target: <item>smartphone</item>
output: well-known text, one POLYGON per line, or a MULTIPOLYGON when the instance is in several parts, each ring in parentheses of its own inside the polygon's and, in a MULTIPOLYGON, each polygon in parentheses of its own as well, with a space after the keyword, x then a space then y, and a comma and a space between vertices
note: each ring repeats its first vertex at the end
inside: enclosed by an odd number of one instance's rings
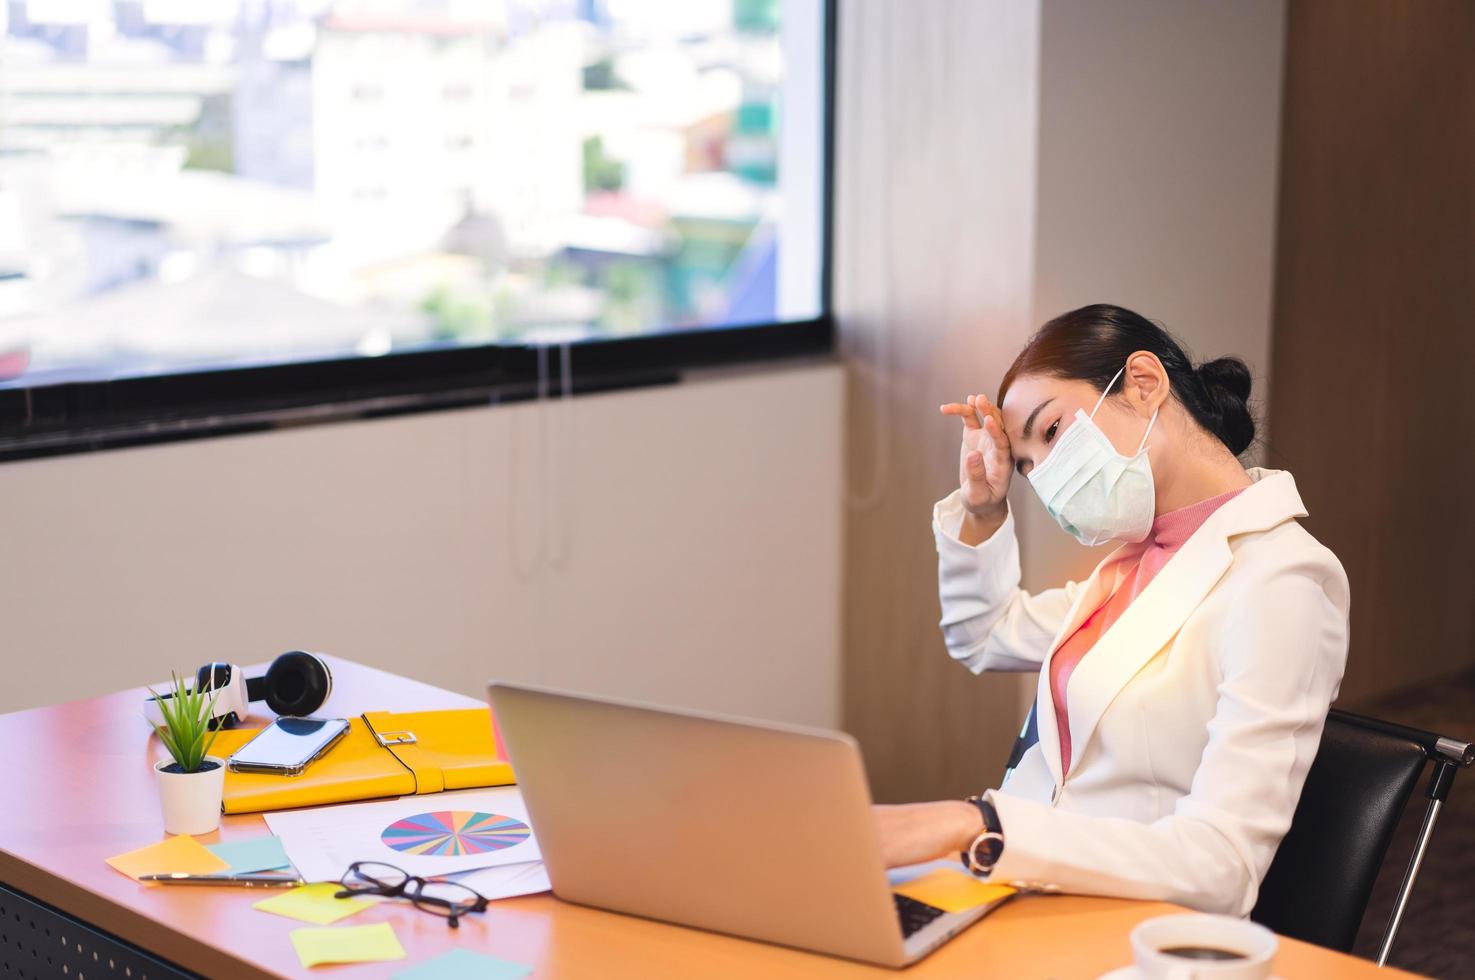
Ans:
POLYGON ((322 755, 347 733, 350 723, 345 719, 322 719, 287 717, 278 719, 237 750, 228 760, 229 769, 236 772, 262 773, 293 776, 301 774, 310 763, 322 755))

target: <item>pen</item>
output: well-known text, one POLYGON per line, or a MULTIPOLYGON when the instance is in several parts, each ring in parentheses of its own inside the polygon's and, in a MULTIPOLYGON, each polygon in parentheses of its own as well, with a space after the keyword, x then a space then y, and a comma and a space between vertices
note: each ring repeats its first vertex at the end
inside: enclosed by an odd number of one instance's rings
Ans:
POLYGON ((251 873, 247 874, 196 874, 177 872, 169 873, 146 874, 138 876, 138 880, 166 884, 197 885, 235 885, 245 887, 258 887, 271 888, 292 887, 303 883, 302 879, 294 874, 251 873))

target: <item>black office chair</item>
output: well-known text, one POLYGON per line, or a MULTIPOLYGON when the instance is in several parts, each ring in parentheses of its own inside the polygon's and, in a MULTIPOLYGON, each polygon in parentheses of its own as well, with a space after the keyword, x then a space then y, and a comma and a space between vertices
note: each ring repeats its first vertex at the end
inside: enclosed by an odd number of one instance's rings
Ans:
POLYGON ((1393 833, 1426 761, 1433 764, 1425 794, 1429 801, 1379 949, 1378 965, 1387 961, 1441 808, 1449 793, 1456 771, 1475 763, 1475 745, 1427 732, 1333 709, 1291 825, 1265 878, 1252 918, 1280 933, 1342 951, 1350 951, 1393 833))
MULTIPOLYGON (((1350 951, 1364 915, 1374 883, 1402 813, 1426 762, 1434 763, 1426 794, 1429 804, 1379 949, 1378 965, 1386 963, 1436 822, 1457 770, 1475 763, 1475 745, 1334 709, 1329 714, 1316 759, 1309 772, 1292 824, 1265 878, 1251 918, 1281 934, 1345 952, 1350 951)), ((1033 705, 1007 762, 1006 778, 1038 736, 1033 705)))

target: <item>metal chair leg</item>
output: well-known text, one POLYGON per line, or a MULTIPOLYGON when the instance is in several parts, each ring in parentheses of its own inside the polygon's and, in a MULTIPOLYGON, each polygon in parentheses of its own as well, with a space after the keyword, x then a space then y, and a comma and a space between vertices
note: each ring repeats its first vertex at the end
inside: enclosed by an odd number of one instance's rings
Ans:
POLYGON ((1447 796, 1459 763, 1447 761, 1436 762, 1426 794, 1430 801, 1416 841, 1412 859, 1406 870, 1378 955, 1377 964, 1380 968, 1385 965, 1401 924, 1409 898, 1421 868, 1432 832, 1443 804, 1447 796))
POLYGON ((1420 870, 1427 846, 1441 806, 1441 800, 1430 800, 1415 846, 1413 858, 1406 871, 1378 954, 1377 965, 1381 967, 1385 965, 1400 926, 1408 900, 1420 870))

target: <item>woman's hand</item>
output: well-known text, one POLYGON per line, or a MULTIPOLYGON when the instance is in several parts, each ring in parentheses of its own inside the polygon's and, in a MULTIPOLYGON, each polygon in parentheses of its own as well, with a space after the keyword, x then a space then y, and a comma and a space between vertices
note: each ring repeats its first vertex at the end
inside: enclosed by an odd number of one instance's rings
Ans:
POLYGON ((1002 524, 1007 513, 1007 493, 1013 470, 1013 461, 1008 438, 1004 431, 1001 411, 989 401, 986 395, 969 395, 966 402, 940 405, 941 414, 959 417, 963 424, 959 476, 962 503, 968 515, 962 535, 965 543, 972 545, 986 539, 1002 524))
POLYGON ((872 805, 872 813, 884 863, 887 868, 919 863, 946 857, 956 857, 983 831, 983 819, 977 807, 965 801, 944 801, 896 805, 872 805))
POLYGON ((964 507, 976 516, 987 516, 1005 504, 1013 463, 1008 438, 1004 431, 1001 412, 988 400, 986 395, 969 395, 966 402, 940 405, 941 414, 959 417, 963 424, 960 458, 960 486, 964 507))

